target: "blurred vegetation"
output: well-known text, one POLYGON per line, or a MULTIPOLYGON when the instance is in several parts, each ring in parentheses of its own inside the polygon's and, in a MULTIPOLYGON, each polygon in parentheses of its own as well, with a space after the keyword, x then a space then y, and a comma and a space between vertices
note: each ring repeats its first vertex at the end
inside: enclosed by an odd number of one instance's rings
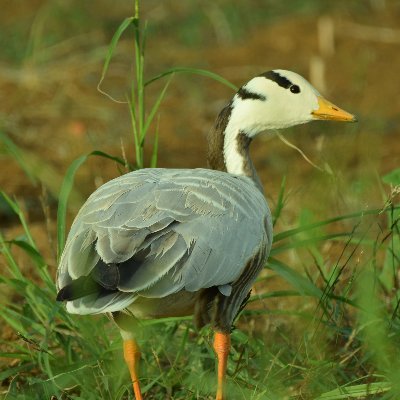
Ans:
MULTIPOLYGON (((85 197, 99 184, 132 168, 153 164, 169 167, 194 167, 204 165, 205 135, 220 108, 232 94, 232 88, 221 84, 221 75, 238 86, 254 74, 275 67, 294 69, 313 80, 313 58, 324 67, 322 83, 329 99, 360 116, 358 126, 312 124, 290 130, 290 139, 330 175, 314 169, 292 150, 267 135, 252 152, 275 217, 275 242, 268 265, 256 284, 249 307, 242 313, 232 336, 233 348, 228 366, 230 399, 399 399, 400 265, 399 195, 400 107, 396 83, 400 63, 398 23, 400 5, 396 0, 304 1, 251 0, 237 5, 228 0, 183 2, 146 0, 141 9, 142 23, 148 19, 145 57, 140 61, 134 25, 121 22, 135 13, 131 2, 83 1, 7 2, 0 18, 0 133, 2 173, 0 177, 1 249, 1 300, 2 333, 0 342, 2 399, 132 399, 128 373, 122 360, 120 334, 105 317, 80 317, 68 315, 62 305, 55 303, 56 235, 61 249, 63 232, 85 197), (319 44, 321 18, 329 16, 335 27, 334 53, 324 54, 329 38, 319 44), (95 91, 102 71, 106 73, 100 88, 123 105, 95 91), (176 74, 169 74, 144 88, 149 80, 175 68, 176 74), (199 77, 200 68, 218 73, 199 77), (178 67, 185 67, 190 74, 178 74, 178 67), (111 42, 116 31, 119 43, 111 42), (372 26, 374 40, 367 35, 372 26)), ((143 324, 141 377, 148 399, 211 399, 215 388, 214 360, 209 329, 196 333, 189 318, 152 321, 143 324)))

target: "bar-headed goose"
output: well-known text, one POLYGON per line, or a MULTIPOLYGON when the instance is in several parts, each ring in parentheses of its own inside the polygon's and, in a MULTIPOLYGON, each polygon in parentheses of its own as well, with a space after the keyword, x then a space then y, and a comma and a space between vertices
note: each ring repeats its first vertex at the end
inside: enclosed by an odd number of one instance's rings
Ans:
POLYGON ((82 314, 111 313, 121 332, 124 342, 124 356, 129 368, 136 399, 142 399, 137 372, 137 366, 140 355, 135 339, 134 318, 154 318, 194 314, 194 320, 197 328, 209 323, 215 331, 214 347, 218 360, 218 383, 216 399, 223 400, 226 366, 230 345, 230 333, 234 319, 247 300, 252 285, 267 259, 272 241, 271 213, 263 193, 262 186, 248 153, 250 142, 264 130, 285 128, 315 120, 355 121, 354 116, 340 109, 323 98, 304 78, 293 72, 282 70, 273 70, 257 76, 241 87, 219 115, 208 141, 208 157, 209 169, 141 169, 116 178, 98 188, 89 198, 79 212, 71 228, 58 270, 57 285, 59 290, 57 300, 65 301, 68 312, 82 314))

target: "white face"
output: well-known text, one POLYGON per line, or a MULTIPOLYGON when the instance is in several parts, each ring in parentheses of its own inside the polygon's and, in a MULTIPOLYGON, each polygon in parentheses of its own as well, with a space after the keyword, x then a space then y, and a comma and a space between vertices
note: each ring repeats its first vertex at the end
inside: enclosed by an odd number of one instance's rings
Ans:
POLYGON ((249 136, 253 136, 261 131, 268 129, 279 129, 305 123, 315 119, 314 111, 318 110, 319 106, 319 93, 313 86, 302 77, 294 72, 282 70, 275 70, 254 78, 244 85, 235 96, 232 104, 233 108, 229 124, 231 129, 235 126, 241 127, 249 136))
MULTIPOLYGON (((302 77, 294 72, 282 70, 272 70, 254 78, 239 89, 230 104, 230 114, 226 117, 226 107, 219 121, 220 128, 225 121, 224 132, 224 153, 225 161, 228 172, 241 175, 245 174, 244 170, 243 155, 238 148, 239 144, 238 139, 241 133, 251 138, 263 131, 280 129, 305 123, 316 119, 353 122, 357 119, 351 114, 339 108, 322 97, 315 88, 302 77)), ((243 142, 241 146, 243 151, 243 142)))

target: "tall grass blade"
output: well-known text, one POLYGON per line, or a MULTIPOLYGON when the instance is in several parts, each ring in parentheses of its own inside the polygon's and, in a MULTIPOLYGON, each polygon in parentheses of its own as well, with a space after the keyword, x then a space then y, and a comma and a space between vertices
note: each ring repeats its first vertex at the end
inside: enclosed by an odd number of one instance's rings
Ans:
POLYGON ((158 127, 158 125, 155 134, 153 149, 152 153, 150 166, 151 168, 155 168, 157 166, 158 154, 159 133, 158 127))
MULTIPOLYGON (((279 233, 274 236, 274 243, 303 232, 338 222, 350 219, 359 218, 369 215, 379 215, 384 212, 388 212, 389 209, 376 209, 372 210, 366 210, 359 212, 352 213, 332 218, 322 221, 303 226, 298 228, 290 229, 286 231, 279 233)), ((400 205, 394 207, 395 210, 400 210, 400 205)))
POLYGON ((97 86, 97 90, 101 93, 105 95, 114 101, 121 102, 113 98, 107 93, 102 90, 101 87, 106 75, 113 55, 116 47, 121 37, 124 32, 134 21, 136 17, 128 17, 122 22, 114 34, 110 43, 103 67, 101 75, 99 82, 97 86))
POLYGON ((118 157, 112 156, 106 153, 99 151, 94 151, 90 153, 82 156, 72 162, 65 175, 61 188, 59 196, 59 201, 57 213, 57 259, 59 260, 60 257, 65 244, 66 232, 66 217, 68 200, 73 186, 75 175, 80 166, 91 156, 100 156, 114 161, 124 166, 125 166, 125 161, 118 157))
POLYGON ((322 296, 322 292, 316 285, 306 278, 288 266, 284 263, 270 256, 268 263, 268 267, 282 277, 294 287, 302 294, 309 295, 319 298, 322 296))
MULTIPOLYGON (((143 31, 143 35, 140 29, 140 21, 138 17, 133 20, 133 24, 135 28, 135 63, 136 81, 137 111, 136 126, 139 138, 139 141, 142 154, 143 154, 143 144, 145 137, 144 127, 145 119, 145 99, 144 76, 144 44, 146 33, 146 26, 143 31)), ((140 9, 137 7, 136 12, 140 9)), ((133 94, 132 99, 133 102, 134 96, 133 94)))
POLYGON ((58 262, 62 252, 65 244, 66 230, 66 221, 67 205, 69 196, 72 189, 75 175, 80 166, 86 161, 88 157, 87 155, 83 155, 77 159, 72 162, 67 171, 60 191, 58 208, 57 213, 57 260, 58 262))
POLYGON ((286 183, 286 176, 284 176, 282 180, 277 202, 273 216, 273 226, 275 226, 276 222, 277 222, 280 216, 285 204, 284 193, 285 195, 286 183))
POLYGON ((31 166, 26 163, 24 155, 22 151, 7 135, 0 131, 0 140, 3 144, 6 151, 20 166, 33 184, 37 184, 37 179, 31 170, 31 166))
POLYGON ((8 242, 10 244, 16 245, 17 247, 21 248, 36 265, 38 269, 38 273, 43 282, 46 283, 47 287, 54 290, 54 284, 53 280, 50 275, 48 270, 47 265, 43 257, 38 250, 31 246, 30 244, 23 240, 15 239, 8 242))
POLYGON ((344 386, 334 390, 325 393, 317 397, 315 400, 336 400, 354 398, 359 399, 363 399, 369 396, 381 394, 390 391, 392 386, 390 382, 383 382, 376 382, 365 384, 354 385, 348 386, 344 386))
MULTIPOLYGON (((135 103, 135 98, 134 94, 132 94, 131 99, 128 100, 130 116, 134 139, 134 143, 136 163, 136 168, 139 169, 143 168, 143 149, 140 144, 140 140, 139 136, 140 134, 138 130, 137 123, 137 117, 135 109, 136 108, 135 103)), ((133 93, 133 88, 132 91, 133 93)))
POLYGON ((204 76, 212 79, 223 84, 237 92, 238 89, 239 88, 228 80, 217 74, 207 70, 195 68, 185 67, 176 67, 167 70, 145 82, 144 86, 146 86, 166 76, 176 73, 187 73, 191 74, 204 76))
POLYGON ((162 91, 160 93, 155 103, 154 103, 145 123, 143 130, 143 137, 145 136, 149 127, 153 120, 155 115, 158 110, 161 103, 164 97, 169 86, 173 76, 170 76, 162 91))
MULTIPOLYGON (((0 231, 0 253, 4 256, 7 263, 8 268, 13 276, 17 279, 22 280, 24 278, 17 263, 14 258, 11 252, 8 244, 5 240, 3 235, 0 231)), ((0 276, 5 280, 1 274, 0 276)))
POLYGON ((17 203, 18 202, 13 201, 5 192, 1 191, 0 190, 0 195, 7 203, 18 217, 23 228, 29 244, 37 251, 37 247, 34 240, 32 236, 27 222, 23 212, 22 211, 17 203))
MULTIPOLYGON (((0 131, 0 140, 4 145, 7 152, 17 162, 33 184, 35 185, 39 182, 43 184, 52 195, 57 198, 63 177, 51 164, 44 161, 43 158, 31 151, 19 148, 13 141, 0 131)), ((74 200, 79 199, 79 194, 74 192, 74 200)))
POLYGON ((396 168, 398 169, 395 169, 390 172, 382 177, 382 181, 388 184, 393 185, 395 186, 400 185, 400 168, 396 168))
MULTIPOLYGON (((335 233, 318 236, 308 239, 293 241, 289 243, 280 245, 272 248, 270 254, 273 256, 288 250, 297 248, 306 247, 310 245, 313 245, 319 242, 323 242, 335 240, 339 240, 344 238, 348 238, 352 232, 338 232, 340 233, 335 233)), ((357 239, 353 236, 352 241, 354 241, 357 239)), ((368 242, 368 240, 361 241, 364 243, 368 242)), ((356 242, 359 243, 359 241, 356 242)))

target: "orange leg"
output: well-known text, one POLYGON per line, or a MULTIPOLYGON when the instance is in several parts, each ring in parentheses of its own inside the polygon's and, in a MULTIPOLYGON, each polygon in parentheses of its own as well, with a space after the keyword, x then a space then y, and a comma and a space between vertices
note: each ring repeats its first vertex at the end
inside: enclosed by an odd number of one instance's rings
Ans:
POLYGON ((138 376, 137 372, 139 361, 141 354, 138 345, 134 339, 129 339, 124 341, 124 355, 125 361, 128 366, 130 372, 134 393, 136 400, 143 400, 140 388, 138 376))
POLYGON ((214 341, 214 349, 216 353, 218 361, 218 383, 216 396, 216 400, 224 400, 224 388, 225 380, 227 365, 227 361, 230 349, 230 333, 215 332, 214 341))

